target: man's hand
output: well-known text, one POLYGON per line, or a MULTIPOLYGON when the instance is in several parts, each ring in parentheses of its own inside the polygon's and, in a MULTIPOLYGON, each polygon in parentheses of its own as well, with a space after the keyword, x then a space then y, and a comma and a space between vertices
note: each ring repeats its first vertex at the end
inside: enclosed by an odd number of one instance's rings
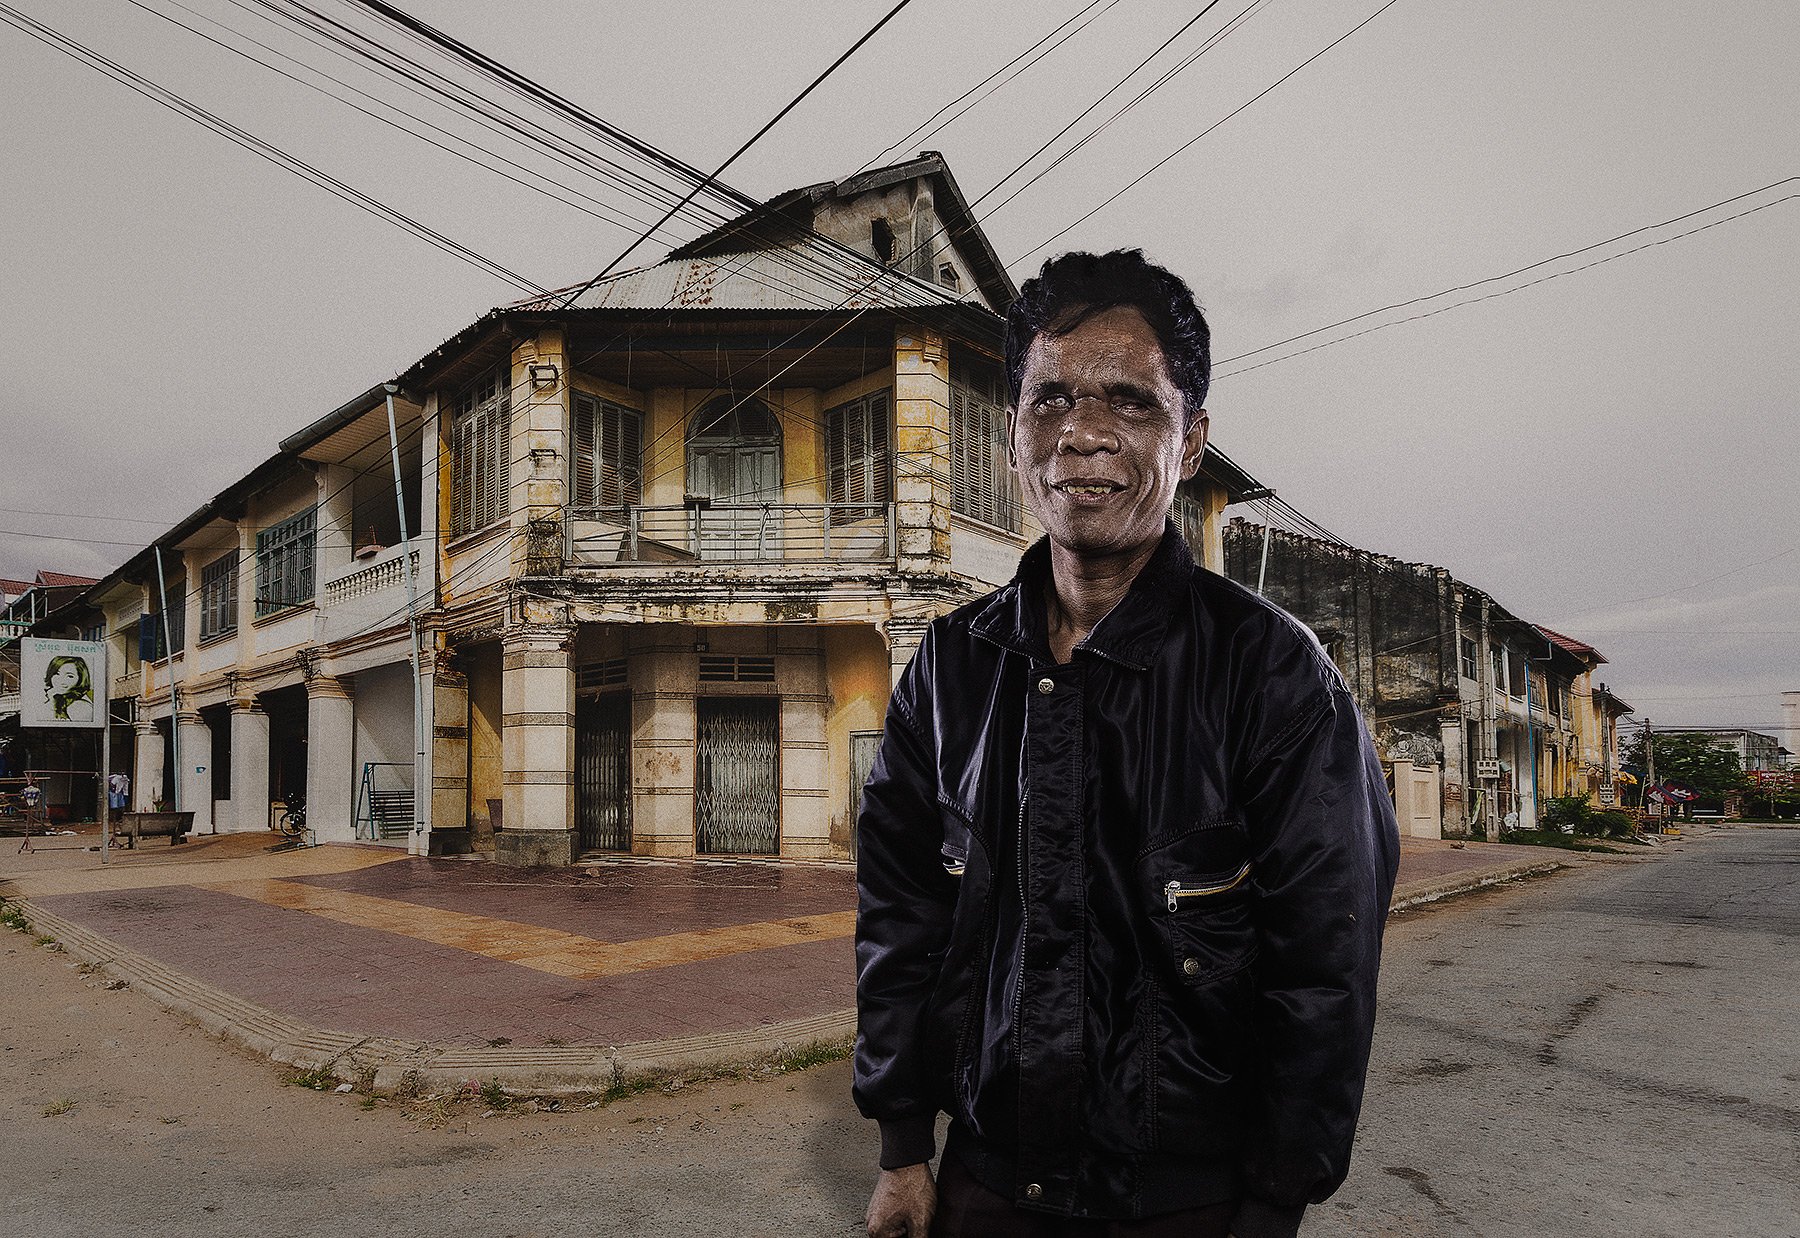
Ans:
POLYGON ((921 1163, 892 1170, 881 1170, 865 1218, 868 1238, 927 1238, 936 1208, 936 1190, 928 1163, 921 1163))

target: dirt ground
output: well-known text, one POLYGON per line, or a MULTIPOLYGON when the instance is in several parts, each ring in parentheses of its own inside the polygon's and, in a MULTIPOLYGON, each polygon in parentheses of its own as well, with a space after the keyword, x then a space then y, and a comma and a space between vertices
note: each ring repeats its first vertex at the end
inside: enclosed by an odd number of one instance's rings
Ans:
POLYGON ((9 1214, 0 1231, 43 1236, 313 1234, 550 1236, 841 1235, 858 1233, 875 1154, 875 1134, 849 1104, 847 1062, 750 1081, 718 1081, 634 1096, 588 1109, 564 1100, 565 1111, 491 1112, 478 1094, 411 1103, 316 1091, 292 1082, 295 1072, 251 1055, 133 992, 82 972, 66 954, 9 928, 0 937, 0 1170, 9 1214))

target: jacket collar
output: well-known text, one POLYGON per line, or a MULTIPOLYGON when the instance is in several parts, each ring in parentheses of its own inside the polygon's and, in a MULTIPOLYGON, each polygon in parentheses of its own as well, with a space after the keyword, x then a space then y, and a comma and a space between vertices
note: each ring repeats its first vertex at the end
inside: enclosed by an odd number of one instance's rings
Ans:
MULTIPOLYGON (((1157 548, 1125 595, 1076 648, 1133 669, 1144 670, 1153 661, 1175 608, 1196 567, 1182 535, 1170 521, 1157 548)), ((1025 552, 1013 581, 982 602, 970 623, 974 634, 1040 662, 1050 662, 1044 594, 1051 568, 1049 540, 1044 536, 1025 552)))

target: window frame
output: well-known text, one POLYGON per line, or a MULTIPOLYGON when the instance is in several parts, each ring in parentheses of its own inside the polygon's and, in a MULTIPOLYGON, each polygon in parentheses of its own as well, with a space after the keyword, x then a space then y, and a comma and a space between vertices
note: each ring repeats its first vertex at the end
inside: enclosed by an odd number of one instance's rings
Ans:
POLYGON ((950 438, 952 511, 1015 535, 1022 531, 1022 498, 1016 474, 1006 462, 1006 419, 1007 397, 1004 373, 996 363, 952 361, 950 384, 950 438))
POLYGON ((645 413, 588 391, 574 391, 571 406, 573 449, 571 456, 571 506, 600 508, 641 506, 643 499, 643 467, 642 450, 645 413))
POLYGON ((308 507, 259 532, 257 538, 256 591, 255 600, 256 616, 260 618, 314 602, 316 586, 316 553, 317 507, 308 507))
POLYGON ((201 622, 199 638, 202 642, 236 633, 238 624, 237 616, 239 597, 239 549, 233 548, 202 567, 200 592, 201 622))
POLYGON ((826 439, 826 502, 831 505, 864 510, 842 512, 843 519, 852 520, 882 515, 893 500, 892 480, 893 402, 891 389, 883 387, 828 408, 823 417, 826 439))
POLYGON ((510 367, 502 363, 467 383, 451 403, 451 536, 458 537, 478 532, 506 518, 510 510, 511 382, 510 367))

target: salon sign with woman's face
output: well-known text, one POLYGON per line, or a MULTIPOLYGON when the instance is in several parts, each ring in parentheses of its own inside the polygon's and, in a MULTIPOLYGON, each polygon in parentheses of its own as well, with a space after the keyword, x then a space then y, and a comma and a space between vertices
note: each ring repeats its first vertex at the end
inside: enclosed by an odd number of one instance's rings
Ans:
POLYGON ((106 682, 105 643, 28 637, 21 641, 21 725, 27 727, 82 728, 103 726, 106 682))

